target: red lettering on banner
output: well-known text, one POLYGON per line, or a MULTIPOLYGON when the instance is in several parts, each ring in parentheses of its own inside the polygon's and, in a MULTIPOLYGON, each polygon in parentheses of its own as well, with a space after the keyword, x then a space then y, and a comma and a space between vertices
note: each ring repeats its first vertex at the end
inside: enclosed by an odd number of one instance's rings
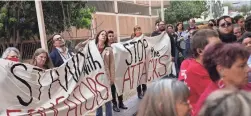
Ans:
POLYGON ((144 62, 143 65, 142 73, 140 77, 140 81, 144 75, 146 75, 145 82, 147 82, 147 71, 146 62, 144 62))
POLYGON ((107 100, 109 97, 109 92, 108 87, 107 87, 103 84, 98 81, 99 76, 100 77, 102 77, 102 75, 104 75, 103 71, 102 73, 98 73, 95 77, 95 79, 98 85, 99 85, 105 88, 106 90, 106 96, 108 97, 104 98, 103 98, 100 91, 96 91, 99 92, 100 96, 102 100, 107 100))
POLYGON ((10 116, 10 113, 21 112, 21 110, 10 110, 8 109, 6 110, 7 116, 10 116))
MULTIPOLYGON (((166 71, 162 74, 159 73, 161 72, 158 72, 159 76, 162 77, 166 75, 167 71, 166 64, 161 62, 161 59, 166 57, 168 60, 169 56, 168 55, 164 55, 160 57, 159 60, 159 64, 163 65, 163 66, 165 70, 166 71)), ((163 68, 162 67, 162 69, 163 69, 163 68)))
POLYGON ((52 106, 50 109, 52 109, 54 112, 54 116, 57 116, 58 114, 58 110, 53 106, 56 106, 52 103, 49 103, 53 105, 52 106))
POLYGON ((68 109, 67 116, 69 116, 69 112, 73 110, 75 110, 75 116, 77 116, 77 104, 75 102, 71 101, 68 99, 67 98, 64 102, 64 104, 68 106, 68 109), (71 103, 70 102, 75 105, 76 106, 71 107, 70 104, 67 103, 71 103), (69 102, 66 102, 66 100, 69 101, 69 102))
POLYGON ((97 103, 97 105, 98 103, 99 105, 98 100, 97 88, 96 83, 92 78, 88 77, 87 79, 86 77, 87 82, 92 90, 95 92, 94 95, 95 96, 97 97, 96 101, 97 103), (94 89, 90 83, 90 80, 94 85, 94 89))
POLYGON ((158 79, 158 73, 156 72, 156 68, 158 59, 154 59, 152 65, 153 63, 153 76, 152 74, 154 80, 155 76, 154 75, 156 75, 158 79))
POLYGON ((140 62, 138 63, 139 67, 138 70, 139 68, 138 73, 137 86, 140 84, 141 78, 140 73, 141 75, 141 66, 140 65, 144 62, 140 62))
MULTIPOLYGON (((79 86, 78 84, 74 89, 73 97, 78 101, 80 102, 80 115, 82 115, 82 109, 81 111, 82 107, 82 103, 81 100, 80 100, 76 97, 74 93, 75 93, 76 89, 80 87, 79 86)), ((81 93, 80 90, 79 88, 79 93, 81 93)), ((86 102, 88 101, 86 100, 85 100, 86 102)))
POLYGON ((134 70, 135 66, 139 65, 137 63, 136 65, 132 65, 131 68, 133 68, 132 71, 132 76, 131 74, 132 79, 132 83, 130 87, 130 89, 133 89, 134 81, 134 70))
MULTIPOLYGON (((151 81, 152 79, 152 77, 150 75, 148 78, 148 81, 151 81)), ((154 59, 152 59, 150 60, 149 61, 149 65, 154 61, 151 61, 154 59)))
POLYGON ((33 111, 36 111, 33 109, 29 109, 28 112, 30 116, 33 116, 31 115, 33 111))
POLYGON ((124 92, 124 88, 125 82, 129 80, 130 84, 130 87, 132 83, 131 82, 130 71, 130 67, 128 67, 124 75, 123 83, 122 94, 124 92), (126 78, 126 72, 128 74, 128 78, 126 78))
MULTIPOLYGON (((136 80, 137 85, 139 85, 143 76, 147 74, 146 67, 146 63, 143 61, 140 62, 134 65, 132 65, 129 67, 127 69, 124 75, 123 85, 122 92, 124 92, 124 89, 126 81, 129 81, 130 83, 130 89, 133 89, 134 87, 134 78, 137 78, 137 82, 136 80), (135 70, 136 66, 138 68, 138 72, 134 73, 136 69, 135 70), (143 63, 143 69, 141 72, 141 66, 143 63), (137 73, 137 77, 136 75, 137 73)), ((147 78, 143 78, 146 80, 143 82, 147 82, 147 78)))
POLYGON ((156 59, 152 59, 149 61, 149 65, 152 66, 153 71, 152 69, 152 75, 148 77, 148 81, 151 81, 155 79, 156 78, 162 77, 166 75, 167 73, 167 68, 165 67, 167 67, 165 63, 161 62, 163 59, 167 58, 168 60, 169 56, 168 55, 164 55, 156 59), (160 68, 165 70, 164 71, 162 74, 158 71, 157 70, 157 66, 158 64, 163 66, 165 68, 160 68))
POLYGON ((46 116, 46 113, 44 112, 45 110, 45 108, 41 107, 40 108, 44 109, 42 110, 38 109, 37 113, 40 113, 41 116, 46 116))
MULTIPOLYGON (((82 116, 84 112, 83 111, 82 106, 84 101, 82 101, 80 97, 82 97, 85 101, 85 109, 88 110, 93 110, 95 104, 94 104, 96 99, 97 103, 97 105, 99 105, 97 97, 100 95, 101 99, 106 100, 109 98, 109 87, 108 87, 100 81, 99 82, 99 78, 102 78, 104 74, 102 71, 102 73, 98 73, 95 77, 95 80, 89 77, 86 78, 87 83, 82 82, 74 88, 74 92, 72 93, 73 97, 71 98, 75 99, 74 98, 77 100, 68 99, 63 99, 66 97, 62 96, 61 96, 55 99, 56 104, 52 103, 49 104, 53 105, 49 108, 49 110, 53 110, 54 116, 57 116, 59 112, 57 108, 54 107, 62 102, 67 106, 68 106, 68 109, 67 116, 69 116, 70 112, 70 111, 74 111, 74 114, 77 115, 78 113, 78 102, 80 102, 80 113, 82 116), (86 104, 88 103, 87 99, 84 95, 86 94, 82 92, 81 91, 81 85, 83 85, 83 83, 85 87, 82 86, 82 88, 89 88, 86 90, 89 90, 92 94, 93 92, 93 101, 91 107, 86 106, 91 104, 86 104), (97 89, 97 85, 103 87, 103 89, 101 89, 106 91, 106 95, 102 96, 101 92, 103 91, 97 89), (79 92, 76 90, 79 90, 80 96, 75 95, 79 92)), ((46 109, 42 107, 41 107, 37 110, 33 109, 29 109, 27 112, 29 116, 31 116, 34 114, 39 114, 42 116, 46 116, 46 109)), ((12 112, 12 114, 23 111, 21 110, 8 110, 7 108, 6 113, 7 111, 7 116, 10 116, 12 112)), ((134 72, 134 69, 133 70, 134 72)))
MULTIPOLYGON (((90 86, 88 86, 83 82, 81 82, 80 85, 79 89, 80 93, 80 95, 84 98, 86 102, 85 105, 85 109, 90 110, 92 110, 94 106, 95 98, 96 100, 95 93, 92 91, 91 90, 89 87, 90 86), (93 102, 91 108, 87 108, 87 101, 86 96, 85 98, 81 91, 81 84, 83 84, 92 92, 94 97, 93 102)), ((82 108, 82 103, 81 106, 82 108)))
POLYGON ((60 96, 62 97, 56 98, 56 105, 59 104, 59 100, 63 98, 64 98, 64 96, 60 96))

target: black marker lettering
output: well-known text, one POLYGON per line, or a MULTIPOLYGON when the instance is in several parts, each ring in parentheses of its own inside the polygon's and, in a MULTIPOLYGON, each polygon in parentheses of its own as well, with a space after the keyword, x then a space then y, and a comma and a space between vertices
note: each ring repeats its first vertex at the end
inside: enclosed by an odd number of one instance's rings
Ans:
POLYGON ((14 76, 14 77, 20 81, 26 86, 27 86, 30 92, 30 97, 31 97, 29 101, 27 102, 23 101, 23 100, 18 94, 17 97, 18 99, 20 104, 24 106, 27 106, 33 101, 32 92, 31 86, 24 80, 16 75, 14 72, 15 67, 20 66, 22 66, 27 72, 27 68, 24 64, 18 63, 19 64, 14 64, 11 68, 11 72, 14 76))
POLYGON ((126 48, 125 49, 130 53, 131 59, 129 63, 127 59, 126 58, 126 63, 127 65, 131 65, 132 63, 133 57, 131 52, 126 46, 130 45, 127 43, 126 43, 122 45, 126 48))
POLYGON ((137 41, 133 41, 129 43, 132 44, 133 44, 134 48, 135 61, 136 64, 137 62, 137 54, 136 56, 137 52, 136 54, 137 50, 136 47, 137 41))

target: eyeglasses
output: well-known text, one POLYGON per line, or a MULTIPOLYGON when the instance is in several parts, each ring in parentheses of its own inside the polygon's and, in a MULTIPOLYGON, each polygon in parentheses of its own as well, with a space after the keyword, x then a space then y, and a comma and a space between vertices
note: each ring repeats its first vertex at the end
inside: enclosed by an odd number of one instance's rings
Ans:
POLYGON ((221 23, 220 27, 225 28, 230 27, 228 26, 232 26, 232 23, 226 22, 222 24, 221 23))

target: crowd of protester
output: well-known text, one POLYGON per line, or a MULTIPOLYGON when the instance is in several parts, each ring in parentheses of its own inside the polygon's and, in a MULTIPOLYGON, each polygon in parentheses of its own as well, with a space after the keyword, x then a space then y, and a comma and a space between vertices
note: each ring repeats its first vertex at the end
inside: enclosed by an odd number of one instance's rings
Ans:
MULTIPOLYGON (((250 71, 251 63, 251 59, 250 55, 251 51, 251 16, 247 16, 246 20, 243 16, 237 16, 233 18, 229 16, 223 16, 215 20, 213 19, 209 20, 207 25, 200 26, 196 26, 194 18, 189 20, 189 27, 185 30, 182 22, 178 22, 175 27, 170 24, 166 24, 166 31, 169 35, 172 46, 172 56, 175 63, 179 81, 165 78, 151 84, 140 104, 139 109, 136 115, 141 116, 158 116, 162 115, 171 116, 244 116, 250 116, 251 102, 250 89, 251 91, 251 75, 250 71), (184 83, 185 87, 182 87, 184 83), (177 88, 179 84, 179 90, 177 88)), ((153 34, 154 36, 156 33, 157 28, 153 34)))
MULTIPOLYGON (((175 70, 177 79, 169 79, 173 74, 168 75, 164 78, 152 83, 147 89, 147 84, 142 84, 137 87, 137 94, 139 99, 142 99, 136 115, 141 116, 185 116, 189 115, 194 116, 251 116, 251 96, 249 92, 251 89, 250 81, 251 83, 251 75, 250 71, 251 63, 251 16, 247 16, 246 20, 243 16, 237 16, 233 18, 229 16, 223 16, 215 20, 213 19, 209 20, 207 25, 203 27, 197 26, 193 18, 188 21, 189 25, 186 30, 182 22, 177 22, 176 25, 166 24, 164 21, 156 22, 156 28, 150 36, 157 36, 164 32, 168 34, 170 38, 172 62, 175 64, 175 70)), ((127 108, 123 102, 123 95, 117 96, 116 89, 114 84, 115 74, 115 69, 113 52, 111 44, 115 42, 115 36, 112 30, 103 30, 96 34, 95 41, 96 45, 104 61, 107 78, 110 82, 111 86, 112 100, 104 104, 106 107, 106 116, 112 116, 112 110, 119 113, 121 109, 126 110, 127 108)), ((64 38, 60 34, 56 34, 51 37, 53 44, 53 48, 50 53, 41 48, 37 49, 34 54, 30 63, 42 69, 49 69, 55 67, 59 67, 70 59, 76 53, 73 51, 80 51, 89 41, 80 42, 75 48, 75 50, 71 50, 66 46, 64 38)), ((2 55, 2 59, 10 60, 16 62, 20 62, 21 58, 19 50, 14 47, 8 47, 2 55)), ((143 35, 141 27, 136 25, 132 30, 131 40, 143 35)), ((102 106, 95 111, 97 116, 103 116, 102 106)))

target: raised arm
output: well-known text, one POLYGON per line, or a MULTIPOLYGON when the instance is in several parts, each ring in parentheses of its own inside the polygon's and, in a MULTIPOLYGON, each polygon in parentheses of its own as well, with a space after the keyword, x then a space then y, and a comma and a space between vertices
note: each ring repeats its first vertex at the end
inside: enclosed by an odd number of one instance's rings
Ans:
POLYGON ((90 39, 86 40, 83 42, 78 43, 75 47, 76 50, 78 51, 82 51, 86 44, 87 44, 89 40, 90 39))

